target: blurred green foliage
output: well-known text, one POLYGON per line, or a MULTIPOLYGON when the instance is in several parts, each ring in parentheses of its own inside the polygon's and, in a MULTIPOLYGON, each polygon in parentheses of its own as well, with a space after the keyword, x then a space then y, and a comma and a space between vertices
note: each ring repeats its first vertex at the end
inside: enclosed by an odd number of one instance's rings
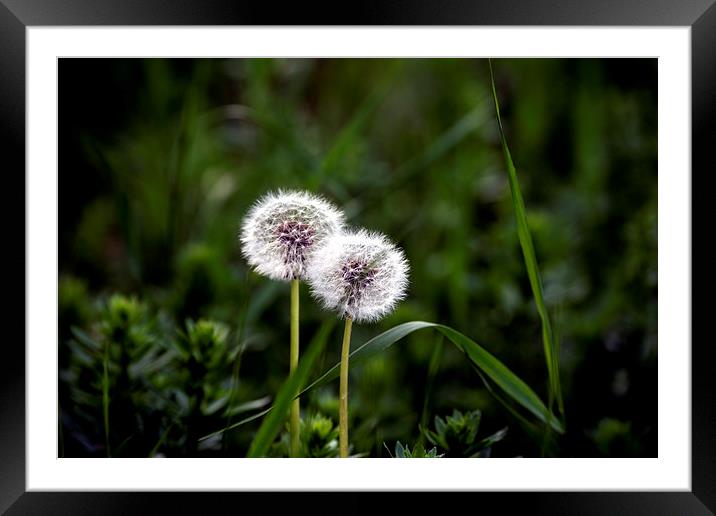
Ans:
MULTIPOLYGON (((412 266, 409 296, 385 321, 354 327, 354 347, 401 321, 426 320, 451 325, 487 348, 546 399, 547 385, 539 322, 521 256, 484 59, 276 59, 60 60, 60 198, 59 287, 60 453, 66 456, 244 456, 260 420, 198 441, 268 406, 288 372, 288 285, 267 280, 247 270, 236 235, 243 215, 255 199, 272 188, 303 188, 326 195, 345 210, 349 223, 382 231, 404 248, 412 266)), ((545 289, 545 298, 559 341, 567 430, 549 453, 561 456, 656 456, 657 264, 657 164, 656 61, 647 59, 493 60, 503 120, 519 176, 545 289)), ((351 453, 387 457, 386 442, 425 443, 425 423, 435 416, 460 411, 455 436, 472 436, 471 415, 479 411, 486 436, 510 426, 491 456, 540 456, 543 444, 486 391, 461 354, 448 345, 436 356, 436 335, 418 332, 350 373, 351 453)), ((313 392, 302 402, 305 455, 331 457, 337 411, 337 383, 313 392)), ((302 285, 301 338, 304 346, 330 314, 320 311, 302 285)), ((321 372, 339 360, 340 329, 335 329, 318 365, 321 372)), ((455 444, 436 445, 449 456, 455 444)), ((436 442, 449 436, 434 428, 436 442)))

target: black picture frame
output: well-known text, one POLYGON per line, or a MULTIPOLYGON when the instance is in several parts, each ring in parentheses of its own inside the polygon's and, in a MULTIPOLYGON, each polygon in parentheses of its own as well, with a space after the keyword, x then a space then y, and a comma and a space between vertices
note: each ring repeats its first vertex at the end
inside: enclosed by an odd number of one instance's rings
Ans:
MULTIPOLYGON (((712 147, 716 144, 716 5, 713 0, 608 0, 575 2, 567 0, 531 0, 509 1, 459 0, 447 1, 373 0, 349 6, 340 4, 296 3, 277 8, 269 2, 234 2, 218 0, 123 0, 0 0, 0 160, 5 196, 1 205, 7 263, 4 284, 13 287, 5 295, 7 328, 0 358, 0 512, 11 514, 120 514, 149 513, 152 506, 160 513, 201 513, 212 507, 228 506, 248 510, 261 501, 253 493, 25 493, 25 277, 16 271, 25 270, 25 225, 17 223, 19 213, 25 213, 25 28, 43 25, 503 25, 602 25, 691 26, 692 114, 692 189, 692 203, 703 205, 710 190, 693 186, 713 173, 712 147)), ((698 339, 692 331, 692 492, 528 493, 475 493, 459 495, 458 504, 475 504, 475 510, 496 509, 504 513, 525 505, 531 512, 555 514, 713 514, 716 510, 716 379, 712 371, 715 353, 711 337, 698 339)), ((713 261, 705 240, 693 237, 710 233, 708 217, 692 217, 692 241, 702 246, 698 254, 692 245, 692 270, 699 271, 692 296, 699 291, 706 293, 714 281, 705 260, 713 261)), ((330 507, 348 507, 350 512, 372 511, 374 494, 361 493, 339 494, 326 494, 320 503, 330 507)), ((445 507, 443 501, 423 494, 412 497, 426 510, 431 505, 445 507)), ((692 302, 692 319, 704 321, 708 305, 692 302)), ((302 505, 307 493, 293 493, 287 501, 302 505)), ((662 345, 685 345, 689 343, 666 343, 662 345)))

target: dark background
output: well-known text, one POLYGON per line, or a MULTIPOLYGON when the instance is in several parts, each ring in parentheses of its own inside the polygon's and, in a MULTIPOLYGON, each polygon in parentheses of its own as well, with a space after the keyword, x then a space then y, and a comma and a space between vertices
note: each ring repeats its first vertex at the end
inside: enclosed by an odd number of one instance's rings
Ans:
MULTIPOLYGON (((215 381, 219 398, 228 377, 236 404, 274 394, 286 376, 287 287, 248 273, 235 236, 242 215, 257 196, 276 187, 306 188, 327 195, 346 210, 350 222, 385 232, 404 247, 412 265, 410 297, 382 323, 356 327, 354 346, 397 323, 418 318, 454 326, 491 351, 546 399, 546 376, 538 321, 520 253, 489 91, 488 63, 483 60, 59 60, 60 362, 61 450, 66 456, 105 455, 101 395, 102 356, 83 356, 72 325, 99 339, 108 316, 106 302, 117 291, 142 301, 150 350, 169 350, 186 318, 209 317, 228 325, 231 343, 243 347, 241 365, 215 381)), ((522 186, 551 313, 559 336, 568 432, 549 453, 559 456, 656 456, 656 413, 656 60, 541 60, 493 61, 507 134, 522 186)), ((480 436, 508 426, 508 436, 492 449, 493 456, 540 455, 540 445, 490 396, 458 352, 447 345, 430 394, 427 369, 437 335, 418 332, 364 367, 352 369, 351 394, 354 446, 373 456, 386 456, 396 441, 415 444, 421 419, 476 409, 483 410, 480 436)), ((193 423, 208 432, 224 427, 227 417, 216 413, 196 419, 166 404, 190 383, 178 366, 162 378, 138 372, 128 392, 135 419, 111 436, 127 455, 204 453, 242 455, 257 425, 247 425, 225 435, 219 450, 186 450, 186 438, 193 423), (148 386, 167 388, 168 396, 145 396, 148 386)), ((316 309, 303 290, 303 345, 328 315, 316 309)), ((334 416, 335 385, 303 402, 306 411, 334 416)), ((340 333, 335 329, 323 363, 323 369, 337 361, 340 333)))

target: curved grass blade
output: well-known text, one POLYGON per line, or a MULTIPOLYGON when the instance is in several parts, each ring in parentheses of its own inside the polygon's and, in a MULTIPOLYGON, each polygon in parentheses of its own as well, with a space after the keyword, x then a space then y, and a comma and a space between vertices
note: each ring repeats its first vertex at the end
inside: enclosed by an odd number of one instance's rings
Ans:
MULTIPOLYGON (((349 354, 350 364, 355 365, 356 361, 361 362, 383 351, 388 348, 395 342, 416 330, 432 326, 435 323, 430 323, 419 321, 414 321, 406 323, 400 324, 373 338, 357 348, 349 354)), ((313 388, 321 386, 338 377, 340 368, 340 362, 329 369, 299 393, 301 396, 313 388)))
POLYGON ((560 433, 564 432, 563 426, 543 403, 537 395, 529 386, 513 373, 501 362, 483 348, 461 333, 449 327, 440 325, 437 329, 456 345, 461 348, 470 359, 476 365, 498 386, 515 401, 521 405, 534 415, 560 433))
POLYGON ((521 414, 506 400, 497 392, 493 389, 490 383, 480 371, 473 363, 473 367, 475 371, 479 376, 490 394, 512 415, 525 431, 533 440, 537 441, 542 433, 538 425, 529 421, 521 414))
MULTIPOLYGON (((413 321, 398 325, 371 339, 351 352, 349 356, 352 365, 356 365, 382 352, 403 338, 415 331, 427 328, 433 328, 442 334, 468 356, 472 364, 480 374, 489 378, 516 402, 526 409, 544 423, 548 423, 557 433, 564 433, 564 427, 555 415, 551 414, 534 391, 496 358, 483 348, 466 336, 450 327, 439 324, 421 321, 413 321)), ((338 377, 340 370, 340 362, 330 368, 295 396, 302 396, 311 390, 324 385, 338 377)), ((280 406, 278 399, 273 407, 254 415, 231 426, 202 438, 202 440, 227 430, 235 428, 270 413, 274 407, 281 413, 291 400, 283 400, 280 406)), ((277 416, 279 426, 282 420, 280 416, 277 416)))
POLYGON ((253 410, 261 409, 267 406, 271 401, 271 396, 264 396, 264 397, 252 400, 232 406, 228 406, 225 410, 225 414, 237 415, 242 413, 249 412, 253 410))
POLYGON ((558 355, 548 312, 544 301, 543 286, 531 235, 527 221, 524 202, 519 185, 515 167, 508 147, 500 116, 499 104, 496 93, 491 61, 487 60, 489 64, 492 93, 501 140, 501 144, 508 174, 508 178, 517 225, 519 239, 529 280, 541 322, 543 343, 549 378, 550 394, 549 404, 551 413, 552 397, 556 399, 560 413, 564 417, 564 411, 559 374, 558 355))
MULTIPOLYGON (((487 351, 465 335, 447 326, 434 323, 419 321, 412 321, 394 327, 375 337, 353 351, 350 355, 350 362, 355 365, 385 350, 404 337, 415 331, 426 328, 433 328, 441 333, 464 353, 476 367, 516 402, 526 409, 543 422, 549 424, 556 432, 563 433, 564 429, 562 423, 552 414, 548 410, 534 391, 496 358, 487 351)), ((321 386, 338 377, 340 364, 336 364, 308 386, 299 394, 302 395, 313 388, 321 386)))
POLYGON ((222 429, 203 436, 198 439, 198 443, 203 441, 222 434, 227 431, 231 430, 255 420, 262 417, 270 412, 273 407, 269 407, 269 408, 257 413, 247 417, 222 429))
POLYGON ((254 458, 264 456, 284 423, 290 406, 300 389, 306 382, 316 360, 325 347, 328 335, 333 326, 334 322, 332 319, 323 325, 307 349, 294 372, 283 385, 277 395, 271 411, 261 425, 248 450, 247 457, 254 458))
MULTIPOLYGON (((428 327, 433 323, 415 322, 410 322, 395 327, 372 339, 353 351, 349 356, 353 366, 379 353, 410 333, 418 329, 428 327)), ((302 396, 312 389, 323 385, 338 377, 340 368, 340 363, 332 367, 300 392, 297 396, 302 396)), ((277 405, 278 401, 269 408, 235 423, 225 428, 204 436, 198 440, 201 441, 251 422, 269 413, 277 405)), ((336 321, 331 320, 330 324, 326 322, 319 332, 315 340, 324 340, 336 321), (324 330, 326 335, 321 335, 324 330)))

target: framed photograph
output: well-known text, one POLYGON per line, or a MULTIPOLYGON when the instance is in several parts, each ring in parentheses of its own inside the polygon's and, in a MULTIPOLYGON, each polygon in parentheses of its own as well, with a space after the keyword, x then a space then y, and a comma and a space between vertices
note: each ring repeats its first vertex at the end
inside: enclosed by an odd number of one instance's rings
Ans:
POLYGON ((439 7, 390 4, 358 9, 352 21, 314 7, 296 12, 213 3, 125 5, 3 0, 0 8, 2 153, 20 206, 5 205, 10 240, 22 241, 25 275, 7 274, 23 288, 25 303, 9 303, 9 326, 24 315, 23 332, 6 344, 0 405, 0 509, 9 513, 128 513, 152 505, 190 512, 206 507, 208 495, 168 497, 163 491, 213 491, 229 505, 255 491, 336 492, 331 503, 370 504, 373 491, 460 491, 500 511, 523 504, 550 514, 594 513, 709 514, 716 509, 712 352, 707 340, 692 338, 692 234, 707 218, 692 216, 692 201, 708 190, 693 188, 691 170, 714 168, 706 158, 715 140, 716 8, 708 1, 658 6, 629 2, 616 10, 588 3, 518 2, 505 7, 468 2, 439 7))

